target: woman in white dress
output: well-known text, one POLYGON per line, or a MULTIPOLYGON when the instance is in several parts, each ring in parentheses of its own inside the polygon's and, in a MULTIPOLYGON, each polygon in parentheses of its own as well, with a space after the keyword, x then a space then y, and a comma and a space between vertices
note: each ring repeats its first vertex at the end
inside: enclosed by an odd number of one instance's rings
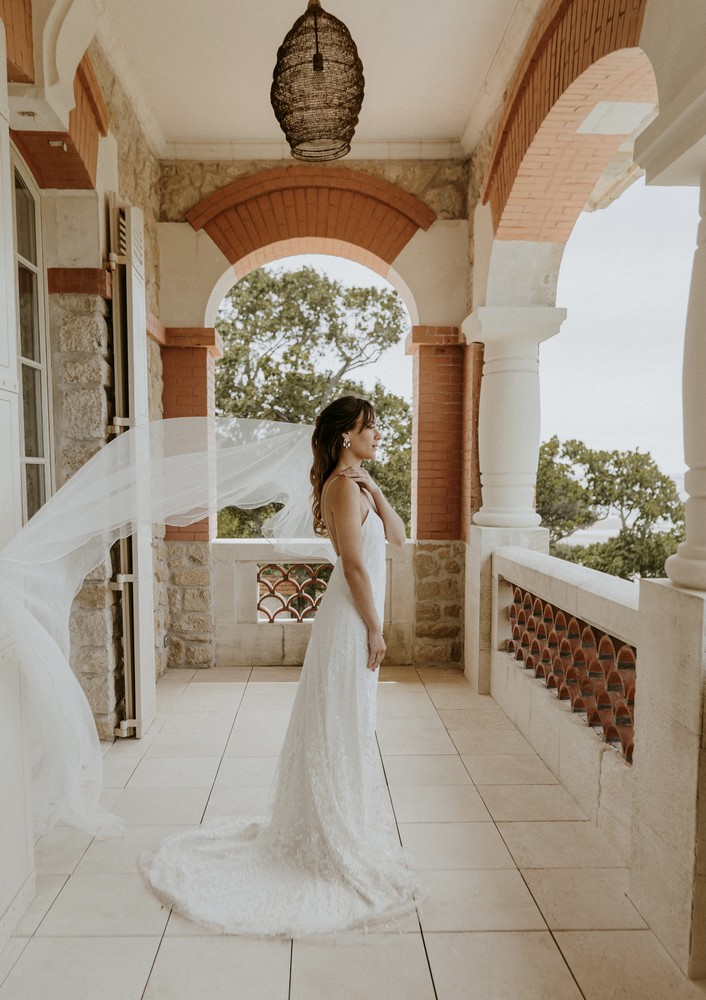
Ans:
POLYGON ((385 807, 375 732, 378 668, 385 654, 382 623, 385 588, 385 539, 398 546, 405 542, 404 525, 361 463, 374 458, 380 437, 371 403, 347 395, 326 406, 317 419, 312 439, 314 458, 311 474, 315 533, 329 536, 338 558, 315 619, 265 818, 226 818, 209 820, 197 829, 168 836, 155 853, 140 855, 140 867, 156 893, 183 915, 226 933, 297 937, 340 930, 395 918, 413 909, 420 890, 385 807))

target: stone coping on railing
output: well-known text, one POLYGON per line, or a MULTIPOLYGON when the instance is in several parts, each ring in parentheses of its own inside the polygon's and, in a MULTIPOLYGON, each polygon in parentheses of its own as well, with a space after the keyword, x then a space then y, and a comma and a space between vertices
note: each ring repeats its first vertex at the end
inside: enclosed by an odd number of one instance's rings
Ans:
POLYGON ((635 583, 545 554, 514 546, 497 549, 493 557, 494 574, 558 607, 566 614, 577 618, 633 646, 637 645, 639 618, 638 612, 639 596, 639 584, 635 583))

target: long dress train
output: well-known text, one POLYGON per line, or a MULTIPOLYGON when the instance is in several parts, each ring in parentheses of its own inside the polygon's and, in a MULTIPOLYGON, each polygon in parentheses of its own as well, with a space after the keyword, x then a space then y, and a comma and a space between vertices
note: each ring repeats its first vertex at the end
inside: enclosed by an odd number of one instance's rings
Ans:
MULTIPOLYGON (((298 937, 340 930, 399 916, 412 909, 420 895, 419 884, 384 810, 375 735, 378 672, 367 669, 367 629, 355 605, 339 560, 336 564, 315 619, 270 797, 269 817, 256 819, 228 818, 208 820, 197 829, 167 836, 155 853, 143 853, 138 860, 141 869, 158 896, 190 919, 227 933, 298 937)), ((383 523, 371 508, 362 526, 363 557, 381 619, 385 592, 385 551, 383 523)))

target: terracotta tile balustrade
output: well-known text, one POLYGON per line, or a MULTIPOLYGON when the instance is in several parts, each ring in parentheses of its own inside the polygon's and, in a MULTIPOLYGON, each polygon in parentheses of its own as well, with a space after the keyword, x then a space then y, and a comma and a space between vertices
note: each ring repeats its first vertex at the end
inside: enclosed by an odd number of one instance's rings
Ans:
POLYGON ((634 701, 636 677, 636 652, 635 648, 570 615, 519 587, 514 587, 513 598, 509 611, 513 637, 507 642, 507 651, 538 678, 561 700, 569 700, 573 712, 585 714, 588 725, 601 732, 605 740, 620 750, 627 761, 631 762, 633 749, 634 701))
POLYGON ((332 569, 331 563, 311 564, 306 563, 286 564, 269 563, 258 566, 257 580, 259 601, 257 605, 258 617, 271 623, 278 619, 293 619, 298 622, 313 618, 325 591, 332 569))

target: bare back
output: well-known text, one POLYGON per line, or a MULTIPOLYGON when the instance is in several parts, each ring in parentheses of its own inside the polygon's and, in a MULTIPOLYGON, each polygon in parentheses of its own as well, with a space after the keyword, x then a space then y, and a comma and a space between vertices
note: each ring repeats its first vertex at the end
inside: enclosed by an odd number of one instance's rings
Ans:
MULTIPOLYGON (((322 518, 326 526, 327 531, 337 556, 340 552, 335 525, 335 519, 332 515, 329 501, 330 487, 335 481, 341 478, 343 474, 339 473, 329 477, 322 488, 321 499, 321 508, 322 518)), ((361 528, 371 509, 376 510, 374 502, 368 491, 359 487, 360 501, 361 528)))

